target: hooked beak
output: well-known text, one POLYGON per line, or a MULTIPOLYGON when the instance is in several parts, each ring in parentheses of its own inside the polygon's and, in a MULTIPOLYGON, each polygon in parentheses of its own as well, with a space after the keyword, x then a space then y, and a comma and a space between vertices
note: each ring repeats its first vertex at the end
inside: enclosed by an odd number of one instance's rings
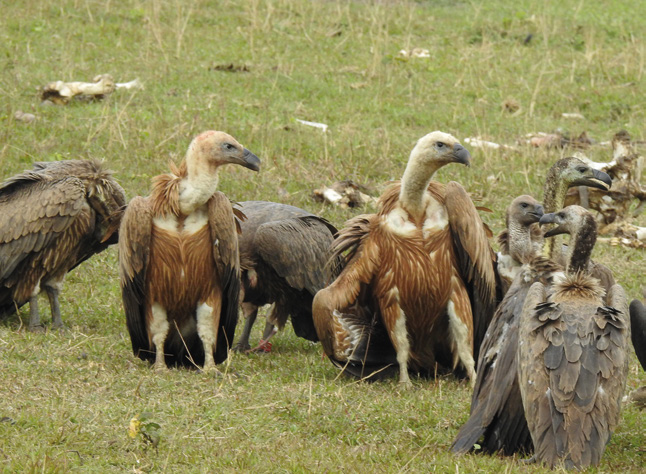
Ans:
POLYGON ((242 160, 239 164, 245 167, 254 171, 259 171, 261 162, 259 158, 254 154, 250 151, 244 147, 244 150, 242 160))
POLYGON ((535 210, 528 213, 530 215, 536 219, 536 222, 539 222, 542 217, 543 217, 544 213, 544 211, 543 206, 537 206, 535 210))
POLYGON ((457 142, 453 147, 453 151, 454 161, 458 163, 466 165, 468 167, 470 167, 470 161, 471 157, 469 151, 457 142))
POLYGON ((602 171, 592 169, 593 176, 591 177, 584 178, 573 184, 590 187, 598 189, 605 191, 609 190, 612 184, 612 180, 609 175, 602 171))
MULTIPOLYGON (((540 225, 558 223, 558 219, 555 213, 549 213, 544 215, 540 218, 539 223, 540 225)), ((565 229, 560 226, 556 226, 558 227, 553 228, 544 233, 545 238, 561 234, 568 233, 566 229, 565 229)))

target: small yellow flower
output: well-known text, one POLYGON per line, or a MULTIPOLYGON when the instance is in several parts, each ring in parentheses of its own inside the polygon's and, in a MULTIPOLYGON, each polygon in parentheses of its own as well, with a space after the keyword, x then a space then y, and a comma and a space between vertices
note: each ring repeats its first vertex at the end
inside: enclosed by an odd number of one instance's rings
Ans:
POLYGON ((128 436, 133 439, 135 438, 140 431, 141 424, 142 424, 140 420, 139 419, 139 415, 137 415, 131 419, 129 424, 128 431, 128 436))

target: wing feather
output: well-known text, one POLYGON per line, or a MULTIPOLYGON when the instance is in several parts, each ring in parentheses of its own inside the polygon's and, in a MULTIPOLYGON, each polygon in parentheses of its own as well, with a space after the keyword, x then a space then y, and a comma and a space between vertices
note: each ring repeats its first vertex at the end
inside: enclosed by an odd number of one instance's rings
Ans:
POLYGON ((634 349, 638 359, 643 369, 646 370, 646 308, 642 302, 636 299, 631 302, 630 306, 631 338, 634 349))
POLYGON ((149 340, 145 309, 145 292, 146 274, 148 265, 152 230, 152 216, 151 207, 148 199, 141 197, 135 197, 129 203, 123 215, 119 230, 119 249, 120 281, 127 326, 131 339, 133 354, 145 360, 154 360, 154 351, 149 340))
POLYGON ((220 322, 214 358, 216 363, 220 363, 227 359, 229 349, 232 345, 238 316, 238 308, 240 288, 240 272, 238 238, 238 227, 231 203, 227 197, 221 192, 216 192, 207 204, 211 237, 214 245, 213 252, 215 263, 219 273, 222 287, 222 296, 220 322))
POLYGON ((447 212, 460 272, 468 292, 471 303, 473 315, 474 339, 474 360, 478 360, 479 350, 489 324, 494 314, 496 301, 496 278, 494 268, 495 254, 491 248, 487 235, 487 231, 473 203, 464 188, 459 183, 451 181, 445 187, 445 205, 447 212))

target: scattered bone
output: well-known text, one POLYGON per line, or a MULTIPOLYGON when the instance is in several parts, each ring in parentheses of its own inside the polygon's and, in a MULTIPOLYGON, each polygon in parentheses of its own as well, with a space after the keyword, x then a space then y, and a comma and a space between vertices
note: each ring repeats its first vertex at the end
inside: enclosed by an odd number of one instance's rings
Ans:
POLYGON ((566 134, 558 130, 551 133, 539 132, 526 134, 524 141, 520 140, 519 142, 523 143, 523 142, 538 148, 563 148, 567 146, 577 148, 587 148, 594 143, 588 136, 584 130, 580 135, 574 138, 571 138, 566 134))
POLYGON ((398 52, 397 58, 402 59, 428 58, 430 58, 430 53, 428 49, 420 48, 414 48, 410 50, 403 49, 398 52))
POLYGON ((31 123, 35 121, 36 120, 36 116, 35 115, 30 113, 26 113, 20 110, 19 110, 14 113, 14 118, 18 121, 26 123, 31 123))
POLYGON ((475 148, 498 150, 502 149, 509 150, 514 150, 515 148, 511 146, 503 144, 500 144, 482 139, 478 137, 468 137, 464 139, 464 142, 471 146, 475 148))
POLYGON ((567 119, 584 120, 585 118, 582 114, 578 113, 562 113, 562 117, 567 119))
POLYGON ((84 97, 94 99, 102 99, 107 95, 111 94, 116 88, 115 83, 111 75, 107 74, 95 76, 92 83, 80 82, 66 82, 60 81, 52 82, 43 87, 41 93, 41 100, 44 102, 54 103, 58 105, 65 105, 74 97, 84 97))
POLYGON ((130 89, 138 89, 143 88, 142 84, 138 79, 134 79, 134 80, 124 83, 115 83, 116 89, 120 89, 122 88, 127 90, 130 89))
POLYGON ((328 128, 328 125, 326 124, 316 122, 312 122, 299 119, 294 119, 298 122, 304 125, 320 129, 324 132, 326 132, 328 128))
POLYGON ((362 186, 357 184, 350 180, 344 180, 333 184, 329 187, 325 186, 321 188, 314 190, 313 197, 317 202, 325 202, 337 205, 345 209, 349 208, 362 207, 368 204, 376 205, 377 199, 362 191, 368 191, 362 186))

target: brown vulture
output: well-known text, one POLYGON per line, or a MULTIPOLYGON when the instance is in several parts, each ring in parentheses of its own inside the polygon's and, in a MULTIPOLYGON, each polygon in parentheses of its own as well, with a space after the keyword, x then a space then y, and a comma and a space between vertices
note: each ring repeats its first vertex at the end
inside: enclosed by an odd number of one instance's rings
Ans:
MULTIPOLYGON (((473 392, 469 419, 461 428, 451 448, 452 452, 462 454, 472 450, 475 444, 479 444, 485 453, 500 452, 505 455, 511 455, 519 451, 530 452, 533 448, 523 409, 517 374, 518 322, 527 293, 532 283, 538 281, 550 284, 555 274, 562 272, 562 266, 544 256, 535 256, 516 276, 494 315, 483 342, 478 363, 478 374, 473 392)), ((604 173, 593 169, 577 158, 570 157, 558 160, 548 172, 544 186, 543 208, 550 213, 561 208, 569 186, 587 186, 608 190, 611 184, 610 177, 604 173)), ((543 252, 549 254, 553 246, 550 239, 545 239, 543 252)))
POLYGON ((156 371, 174 365, 190 366, 202 365, 206 371, 226 359, 233 339, 237 318, 240 284, 237 226, 231 203, 223 193, 216 191, 219 167, 232 162, 258 172, 260 163, 258 158, 229 135, 223 132, 207 131, 194 138, 181 165, 177 167, 171 164, 171 173, 154 177, 150 197, 133 197, 126 210, 120 227, 119 252, 122 297, 134 354, 142 359, 153 361, 156 371))
POLYGON ((569 206, 559 212, 543 215, 541 223, 555 223, 559 226, 547 232, 545 236, 568 232, 571 237, 567 260, 566 275, 555 278, 554 284, 547 286, 540 282, 533 283, 529 290, 519 320, 518 375, 525 415, 534 446, 534 460, 547 464, 551 469, 562 464, 568 469, 581 469, 598 465, 612 433, 619 421, 621 404, 628 371, 628 345, 629 331, 628 306, 623 288, 617 284, 613 285, 605 298, 605 290, 597 279, 587 273, 589 259, 596 240, 596 222, 591 213, 579 206, 569 206))
POLYGON ((44 289, 48 295, 53 320, 52 327, 59 328, 63 327, 58 297, 66 274, 80 263, 116 242, 116 234, 125 200, 125 192, 100 162, 87 160, 71 160, 65 161, 36 163, 32 169, 12 177, 0 185, 0 315, 11 314, 26 302, 30 302, 29 330, 43 330, 38 309, 38 294, 44 289))
POLYGON ((318 338, 312 319, 312 300, 317 291, 331 281, 330 261, 330 248, 337 230, 327 220, 294 206, 266 201, 247 201, 235 204, 247 218, 241 222, 241 233, 239 241, 242 291, 244 295, 241 306, 246 319, 244 328, 235 348, 244 351, 250 349, 249 338, 252 327, 256 319, 259 306, 273 304, 265 328, 262 341, 257 349, 269 350, 266 343, 275 331, 275 326, 282 330, 290 314, 292 325, 297 336, 316 342, 318 338))
POLYGON ((499 234, 497 239, 500 246, 500 251, 497 255, 497 270, 502 284, 501 295, 504 296, 515 276, 521 269, 523 264, 528 263, 534 255, 540 253, 543 241, 543 234, 538 223, 543 214, 543 206, 530 195, 522 195, 513 200, 506 212, 506 228, 499 234))
POLYGON ((313 304, 314 322, 325 352, 334 364, 356 377, 366 377, 399 368, 399 383, 410 386, 409 371, 432 375, 438 366, 454 370, 459 366, 473 382, 475 375, 474 357, 494 309, 495 293, 494 254, 489 244, 485 227, 465 189, 455 181, 445 185, 432 180, 436 170, 450 163, 470 164, 470 154, 451 135, 437 131, 420 138, 412 151, 401 182, 392 183, 380 197, 378 214, 357 216, 348 222, 335 241, 336 253, 341 254, 348 250, 345 268, 332 284, 316 294, 313 304))
POLYGON ((646 308, 642 302, 636 299, 631 302, 629 310, 631 325, 631 338, 634 349, 640 363, 643 369, 646 370, 646 308))

